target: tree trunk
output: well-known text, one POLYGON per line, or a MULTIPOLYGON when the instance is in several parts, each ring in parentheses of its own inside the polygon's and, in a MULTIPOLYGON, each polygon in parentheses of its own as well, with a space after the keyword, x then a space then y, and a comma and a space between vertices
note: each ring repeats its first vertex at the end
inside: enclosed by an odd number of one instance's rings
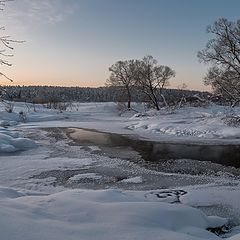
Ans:
POLYGON ((131 108, 131 102, 132 101, 128 100, 128 110, 132 109, 131 108))
POLYGON ((160 109, 157 99, 155 102, 156 109, 159 111, 160 109))
POLYGON ((128 107, 127 105, 129 111, 131 108, 131 93, 129 88, 127 88, 128 100, 128 107))
POLYGON ((154 93, 153 89, 150 88, 149 90, 151 91, 149 93, 147 90, 143 90, 144 93, 148 96, 151 103, 155 106, 157 110, 160 110, 157 98, 154 93))
POLYGON ((166 100, 163 94, 161 94, 161 96, 163 100, 166 107, 169 107, 167 102, 166 101, 166 100))
POLYGON ((158 101, 156 94, 155 94, 153 89, 151 89, 152 94, 154 102, 154 104, 157 110, 159 111, 160 109, 158 101))

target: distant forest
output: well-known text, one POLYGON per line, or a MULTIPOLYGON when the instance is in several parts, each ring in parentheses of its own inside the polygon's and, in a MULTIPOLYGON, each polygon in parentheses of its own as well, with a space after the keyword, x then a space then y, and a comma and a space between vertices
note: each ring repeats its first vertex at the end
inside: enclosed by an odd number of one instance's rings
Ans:
MULTIPOLYGON (((66 87, 44 86, 3 86, 1 93, 1 98, 5 100, 18 101, 37 103, 56 102, 71 102, 75 101, 82 102, 125 102, 127 99, 127 95, 122 87, 100 87, 96 88, 82 87, 66 87)), ((169 104, 178 102, 183 96, 186 98, 191 98, 197 96, 200 98, 207 99, 211 94, 207 92, 195 91, 190 90, 172 89, 163 89, 162 93, 169 104)), ((132 92, 132 102, 148 102, 148 99, 146 97, 138 88, 134 88, 132 92)))

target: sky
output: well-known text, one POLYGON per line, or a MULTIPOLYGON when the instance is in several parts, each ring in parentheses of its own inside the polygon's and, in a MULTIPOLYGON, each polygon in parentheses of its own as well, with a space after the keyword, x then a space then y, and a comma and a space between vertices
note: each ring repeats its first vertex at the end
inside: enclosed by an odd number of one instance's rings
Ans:
MULTIPOLYGON (((203 79, 208 67, 198 61, 197 52, 203 49, 211 36, 206 33, 206 27, 218 19, 223 17, 235 21, 240 18, 239 12, 240 6, 240 0, 15 0, 8 3, 0 14, 0 24, 6 28, 5 32, 1 31, 1 35, 9 35, 15 40, 25 40, 24 44, 14 44, 13 56, 8 60, 13 64, 11 67, 1 66, 1 71, 14 80, 13 85, 47 85, 70 86, 86 86, 91 87, 104 86, 109 74, 108 68, 118 60, 140 59, 146 55, 152 55, 160 65, 168 65, 176 71, 176 77, 170 80, 170 87, 178 87, 185 83, 189 89, 208 90, 209 88, 203 85, 203 79)), ((1 84, 10 84, 7 80, 1 77, 1 84)))

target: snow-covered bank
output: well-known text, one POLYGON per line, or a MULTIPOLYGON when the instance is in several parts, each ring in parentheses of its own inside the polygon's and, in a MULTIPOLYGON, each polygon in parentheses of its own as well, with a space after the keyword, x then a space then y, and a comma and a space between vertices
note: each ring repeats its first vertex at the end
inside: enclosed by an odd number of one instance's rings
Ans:
POLYGON ((131 118, 137 121, 129 125, 128 128, 133 130, 137 132, 141 132, 146 133, 147 136, 151 135, 168 136, 170 140, 171 138, 190 139, 195 139, 196 143, 198 141, 202 142, 204 139, 208 140, 219 140, 221 141, 236 140, 240 138, 240 128, 232 126, 228 126, 226 123, 226 118, 233 116, 240 116, 240 107, 233 110, 228 107, 213 105, 206 107, 186 107, 181 109, 177 109, 172 112, 168 112, 167 110, 162 110, 158 112, 154 111, 152 112, 150 111, 146 113, 146 116, 140 117, 136 115, 131 118))
POLYGON ((139 137, 157 141, 183 141, 206 142, 236 143, 240 143, 240 128, 227 125, 225 119, 233 115, 240 116, 240 107, 236 107, 234 110, 229 107, 214 105, 210 105, 206 107, 186 107, 179 109, 172 110, 166 109, 161 109, 160 111, 146 110, 143 104, 135 104, 134 108, 138 110, 139 114, 135 114, 135 112, 120 114, 116 103, 74 103, 66 111, 60 112, 57 110, 48 109, 40 105, 33 106, 29 103, 27 108, 25 103, 17 103, 14 109, 15 113, 7 114, 5 113, 0 115, 0 119, 10 121, 12 115, 12 120, 16 122, 22 122, 15 114, 21 111, 26 112, 26 123, 22 124, 22 127, 75 127, 93 129, 101 131, 118 133, 123 134, 137 135, 139 137))
POLYGON ((0 153, 7 153, 14 152, 27 149, 36 147, 37 145, 35 142, 29 139, 25 138, 17 137, 13 137, 8 135, 8 132, 4 132, 6 133, 0 133, 0 153))
MULTIPOLYGON (((125 192, 113 190, 92 191, 88 190, 71 190, 45 196, 25 196, 20 192, 5 188, 1 190, 0 205, 1 203, 0 213, 1 239, 8 240, 44 240, 42 239, 61 240, 69 239, 73 240, 82 239, 86 240, 99 239, 97 240, 127 239, 131 240, 136 239, 163 239, 180 240, 221 239, 205 229, 220 227, 227 223, 226 219, 218 217, 208 217, 198 210, 188 206, 150 201, 144 197, 144 193, 138 192, 125 192), (9 194, 11 192, 10 197, 3 196, 9 194)), ((238 239, 240 235, 228 239, 238 239)))
POLYGON ((146 137, 151 139, 160 140, 165 137, 170 137, 171 139, 184 137, 187 138, 205 139, 223 139, 227 140, 240 138, 240 128, 238 128, 226 125, 224 119, 234 114, 236 116, 240 115, 240 107, 237 107, 233 110, 228 107, 214 105, 210 105, 206 107, 186 107, 179 109, 172 110, 166 109, 161 109, 160 111, 148 110, 141 104, 135 104, 134 108, 140 112, 136 115, 135 112, 120 114, 116 103, 75 103, 62 112, 58 110, 48 109, 41 105, 35 105, 23 103, 15 103, 14 109, 14 113, 8 113, 0 106, 1 113, 0 116, 1 125, 11 126, 16 124, 22 122, 22 117, 17 113, 21 112, 24 113, 26 123, 22 126, 51 127, 51 126, 62 127, 77 127, 90 128, 104 131, 120 133, 129 133, 138 134, 143 137, 146 137))

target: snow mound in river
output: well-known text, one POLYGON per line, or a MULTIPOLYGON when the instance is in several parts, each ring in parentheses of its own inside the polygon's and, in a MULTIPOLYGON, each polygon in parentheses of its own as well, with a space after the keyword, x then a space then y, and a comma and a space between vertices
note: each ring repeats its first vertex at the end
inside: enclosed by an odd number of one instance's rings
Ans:
POLYGON ((29 139, 25 138, 20 138, 11 136, 6 133, 8 132, 2 133, 0 131, 0 153, 6 153, 15 152, 21 150, 25 150, 31 148, 33 148, 37 146, 35 142, 29 139))

